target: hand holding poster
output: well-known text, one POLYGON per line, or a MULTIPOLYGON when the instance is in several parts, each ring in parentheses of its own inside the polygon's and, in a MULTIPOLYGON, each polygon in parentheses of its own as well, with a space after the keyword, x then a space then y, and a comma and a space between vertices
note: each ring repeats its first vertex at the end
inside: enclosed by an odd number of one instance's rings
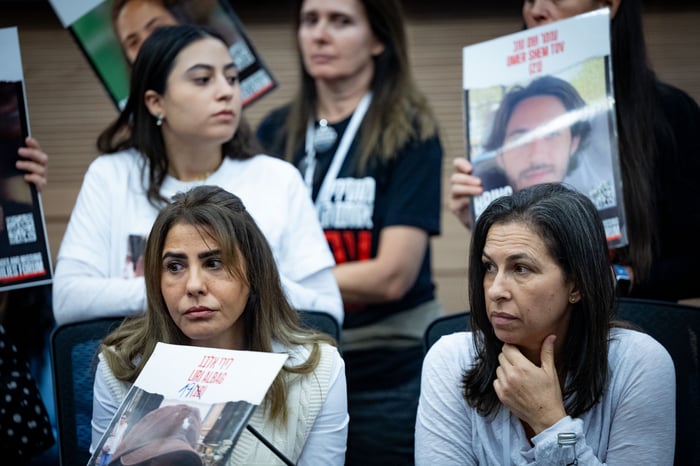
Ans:
POLYGON ((141 45, 156 27, 185 23, 201 25, 211 29, 220 35, 229 46, 229 50, 239 74, 243 105, 247 106, 276 87, 276 82, 246 36, 243 26, 226 0, 86 0, 78 2, 73 0, 49 0, 64 26, 70 30, 118 108, 122 107, 128 95, 130 69, 141 45))
POLYGON ((34 185, 24 181, 24 173, 16 168, 19 148, 25 145, 25 139, 30 135, 25 96, 24 81, 17 28, 0 29, 0 62, 4 64, 0 69, 0 291, 51 283, 52 269, 41 198, 34 185))
POLYGON ((607 8, 590 13, 463 48, 463 80, 468 157, 474 168, 474 175, 481 178, 484 194, 473 199, 472 206, 475 219, 493 199, 539 183, 563 182, 585 194, 594 202, 603 219, 610 248, 627 244, 619 163, 610 55, 609 14, 607 8))
POLYGON ((182 346, 159 343, 120 406, 93 453, 87 466, 96 466, 121 460, 121 464, 138 464, 157 460, 173 462, 164 464, 223 465, 227 463, 238 438, 246 426, 256 407, 263 402, 266 393, 287 358, 286 354, 228 350, 191 346, 182 346))

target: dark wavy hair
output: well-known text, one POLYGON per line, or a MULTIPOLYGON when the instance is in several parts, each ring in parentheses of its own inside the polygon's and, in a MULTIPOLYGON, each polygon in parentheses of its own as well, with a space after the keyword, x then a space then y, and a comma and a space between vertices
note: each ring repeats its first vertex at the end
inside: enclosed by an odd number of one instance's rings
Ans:
POLYGON ((566 379, 563 395, 566 410, 569 415, 576 417, 591 408, 600 398, 608 379, 608 337, 615 301, 615 284, 611 270, 605 233, 597 209, 586 196, 559 184, 547 183, 533 186, 493 201, 479 217, 472 235, 469 268, 469 288, 471 319, 477 363, 465 372, 463 378, 463 395, 468 404, 484 416, 495 414, 501 405, 493 387, 503 342, 498 340, 488 318, 484 285, 485 268, 482 262, 482 255, 488 233, 495 224, 522 223, 539 235, 551 256, 561 269, 567 281, 573 282, 581 294, 581 299, 572 305, 571 316, 561 357, 557 361, 558 368, 563 369, 566 379))
MULTIPOLYGON (((144 271, 147 299, 147 310, 145 314, 129 318, 103 341, 103 352, 111 370, 118 379, 133 383, 153 351, 157 342, 186 345, 191 343, 171 318, 161 291, 162 255, 168 232, 177 224, 191 225, 199 230, 203 238, 211 238, 218 245, 223 263, 232 278, 239 280, 249 286, 249 298, 241 318, 244 323, 247 350, 272 352, 271 342, 275 340, 288 347, 303 345, 310 347, 311 353, 306 362, 297 366, 285 366, 284 371, 303 374, 313 372, 320 359, 319 342, 334 343, 324 335, 304 328, 300 324, 298 314, 287 301, 282 287, 274 258, 266 239, 238 197, 217 186, 201 186, 174 196, 172 202, 161 210, 149 234, 144 255, 145 266, 144 271)), ((273 419, 283 419, 286 414, 286 388, 283 376, 278 376, 269 391, 266 399, 273 419)))
POLYGON ((611 25, 612 58, 618 137, 621 169, 629 246, 617 252, 621 263, 631 266, 635 273, 635 282, 643 282, 649 276, 655 251, 658 218, 654 218, 657 197, 664 193, 654 192, 653 184, 657 174, 655 168, 661 155, 659 142, 663 140, 674 141, 674 136, 664 112, 656 76, 649 64, 642 25, 641 0, 622 0, 611 25))
MULTIPOLYGON (((508 123, 517 106, 523 101, 529 98, 539 96, 549 96, 557 98, 567 111, 573 111, 585 107, 586 103, 575 88, 568 82, 554 76, 543 76, 532 81, 526 86, 515 86, 507 92, 496 112, 490 133, 484 145, 484 149, 491 151, 499 150, 504 145, 508 123)), ((574 122, 570 127, 571 136, 580 138, 576 152, 569 158, 569 169, 576 167, 578 153, 589 143, 591 131, 591 125, 588 119, 582 119, 574 122)))
MULTIPOLYGON (((128 100, 120 115, 97 138, 97 149, 107 154, 132 148, 138 150, 146 160, 144 168, 148 173, 148 185, 144 186, 149 200, 157 208, 168 202, 160 194, 160 189, 169 169, 169 159, 160 128, 155 123, 155 119, 146 106, 144 96, 149 89, 163 95, 166 91, 167 80, 181 51, 194 42, 208 38, 214 38, 226 44, 219 34, 202 27, 184 24, 157 28, 142 45, 133 66, 128 100)), ((222 145, 222 156, 238 159, 250 158, 259 152, 254 135, 245 119, 241 118, 240 124, 232 139, 222 145)))

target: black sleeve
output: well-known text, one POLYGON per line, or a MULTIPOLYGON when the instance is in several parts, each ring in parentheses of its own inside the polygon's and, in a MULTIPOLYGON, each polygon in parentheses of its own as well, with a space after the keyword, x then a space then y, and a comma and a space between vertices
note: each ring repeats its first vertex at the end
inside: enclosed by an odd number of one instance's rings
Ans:
POLYGON ((658 154, 654 184, 657 219, 657 242, 649 280, 637 289, 632 288, 632 296, 674 300, 692 298, 700 295, 700 232, 700 184, 696 179, 700 169, 700 139, 697 134, 700 129, 700 106, 683 91, 672 86, 658 83, 664 116, 668 122, 666 133, 661 133, 657 136, 658 154))
POLYGON ((258 126, 256 133, 258 140, 267 154, 276 157, 284 158, 284 147, 286 139, 284 132, 285 130, 285 124, 289 111, 288 105, 274 110, 264 117, 258 126))

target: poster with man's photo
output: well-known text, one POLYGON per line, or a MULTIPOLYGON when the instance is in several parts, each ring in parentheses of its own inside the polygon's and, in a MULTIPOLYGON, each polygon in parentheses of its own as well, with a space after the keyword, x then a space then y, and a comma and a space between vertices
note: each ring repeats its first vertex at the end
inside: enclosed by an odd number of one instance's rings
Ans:
POLYGON ((52 268, 41 198, 34 185, 26 182, 24 178, 24 173, 16 168, 16 163, 19 158, 18 149, 25 144, 25 140, 30 134, 19 41, 17 29, 13 27, 0 29, 0 83, 0 291, 8 290, 50 283, 52 278, 52 268))
MULTIPOLYGON (((287 358, 287 354, 230 350, 159 343, 117 410, 91 456, 87 466, 123 464, 193 465, 220 466, 236 463, 233 450, 241 435, 252 436, 246 430, 247 424, 265 421, 261 412, 254 419, 255 410, 264 400, 265 395, 287 358)), ((250 441, 259 442, 257 438, 251 437, 250 441)))
POLYGON ((494 199, 539 183, 552 182, 564 183, 588 196, 597 207, 602 217, 610 247, 619 247, 627 244, 622 186, 620 174, 610 48, 609 9, 596 11, 463 48, 463 81, 467 155, 473 166, 473 174, 481 179, 484 192, 472 200, 472 212, 475 220, 494 199))
POLYGON ((221 35, 229 46, 229 51, 239 72, 243 106, 249 105, 275 88, 277 82, 256 51, 246 33, 240 20, 227 0, 50 0, 51 5, 65 28, 71 32, 81 49, 117 107, 122 108, 128 96, 130 70, 142 43, 156 27, 186 23, 202 25, 221 35))

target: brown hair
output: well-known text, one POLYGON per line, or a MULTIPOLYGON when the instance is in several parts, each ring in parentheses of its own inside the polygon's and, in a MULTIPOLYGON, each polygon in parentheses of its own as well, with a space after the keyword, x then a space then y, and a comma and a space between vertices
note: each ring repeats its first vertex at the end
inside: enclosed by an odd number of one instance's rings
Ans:
MULTIPOLYGON (((169 166, 169 161, 161 131, 145 104, 144 98, 146 91, 152 90, 162 95, 166 92, 167 79, 171 72, 175 61, 183 49, 197 41, 208 38, 214 38, 226 43, 217 33, 201 27, 190 25, 178 25, 158 27, 143 44, 133 67, 129 95, 125 106, 116 120, 99 135, 97 142, 97 149, 107 154, 132 148, 138 150, 147 162, 143 167, 148 173, 148 185, 144 187, 151 203, 157 208, 168 201, 160 195, 160 189, 165 179, 169 166)), ((236 159, 247 159, 259 152, 253 133, 246 121, 242 118, 233 138, 222 145, 222 155, 236 159)))
MULTIPOLYGON (((358 0, 365 9, 372 32, 385 49, 374 58, 375 70, 369 89, 373 92, 373 99, 359 131, 360 149, 359 168, 363 171, 372 155, 385 162, 392 159, 412 139, 423 141, 437 134, 438 124, 425 96, 417 88, 411 72, 402 10, 399 0, 358 0)), ((291 161, 294 155, 303 145, 307 123, 313 113, 317 96, 314 81, 305 68, 300 54, 301 83, 297 93, 291 104, 289 117, 285 125, 286 145, 284 151, 286 158, 291 161)), ((304 0, 298 0, 295 19, 295 32, 300 28, 300 11, 304 0)))
MULTIPOLYGON (((282 289, 275 261, 266 239, 238 197, 221 188, 213 186, 203 186, 175 195, 172 202, 160 212, 151 230, 144 253, 147 308, 145 315, 128 318, 120 327, 106 337, 103 343, 103 355, 117 379, 133 383, 153 351, 157 342, 187 345, 189 341, 170 316, 161 291, 162 253, 168 232, 176 224, 194 225, 204 236, 210 238, 218 244, 223 262, 231 275, 249 286, 249 298, 242 316, 245 330, 247 350, 271 352, 273 339, 286 347, 303 345, 311 348, 311 354, 305 362, 297 366, 285 366, 284 371, 301 374, 311 373, 318 365, 320 358, 320 342, 332 343, 331 339, 322 334, 301 327, 298 314, 288 302, 282 289)), ((271 419, 286 420, 286 380, 280 375, 275 380, 266 397, 271 419)))

